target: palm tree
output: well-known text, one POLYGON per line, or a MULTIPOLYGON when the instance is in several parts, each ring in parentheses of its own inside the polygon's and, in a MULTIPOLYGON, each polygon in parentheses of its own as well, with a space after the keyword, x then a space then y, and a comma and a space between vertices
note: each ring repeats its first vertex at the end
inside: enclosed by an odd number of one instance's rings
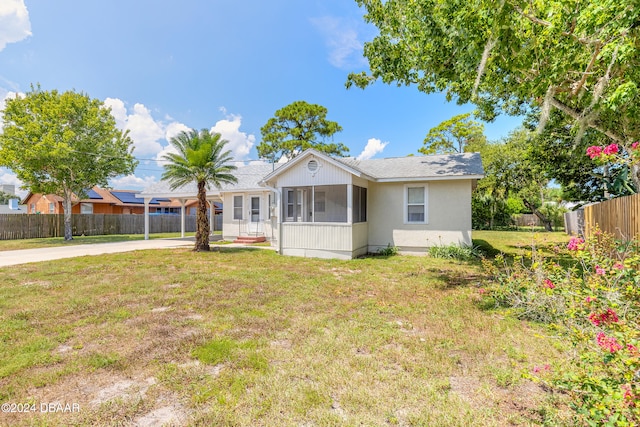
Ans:
POLYGON ((228 141, 221 138, 220 133, 211 133, 208 129, 204 129, 199 132, 194 130, 184 131, 169 140, 170 144, 176 149, 178 153, 169 153, 163 156, 163 160, 168 161, 161 179, 168 181, 172 190, 193 182, 197 183, 197 190, 196 239, 194 251, 209 251, 209 236, 210 230, 207 212, 206 189, 212 185, 220 190, 222 184, 238 182, 236 177, 232 173, 237 167, 229 164, 231 160, 231 152, 223 150, 228 141))

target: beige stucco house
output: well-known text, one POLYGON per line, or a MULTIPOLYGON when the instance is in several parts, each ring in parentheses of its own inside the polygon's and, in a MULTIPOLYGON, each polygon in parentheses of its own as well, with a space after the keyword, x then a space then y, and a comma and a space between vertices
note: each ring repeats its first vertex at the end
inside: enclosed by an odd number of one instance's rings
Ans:
MULTIPOLYGON (((361 160, 350 158, 334 158, 310 148, 283 165, 249 165, 237 169, 238 184, 208 191, 208 199, 223 202, 223 239, 234 239, 240 236, 264 237, 284 255, 349 259, 392 245, 408 253, 424 252, 429 246, 447 244, 471 245, 471 194, 476 181, 484 176, 480 155, 476 153, 361 160)), ((172 193, 167 191, 166 184, 161 183, 140 193, 145 201, 157 197, 192 198, 194 189, 184 188, 172 193)))

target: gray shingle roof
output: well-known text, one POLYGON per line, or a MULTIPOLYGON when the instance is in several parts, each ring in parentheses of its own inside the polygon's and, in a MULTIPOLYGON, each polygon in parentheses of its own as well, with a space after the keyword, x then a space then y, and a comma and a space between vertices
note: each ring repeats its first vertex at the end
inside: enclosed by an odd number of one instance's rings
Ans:
MULTIPOLYGON (((238 180, 237 184, 226 184, 222 185, 222 191, 230 189, 244 191, 242 190, 264 189, 258 184, 264 176, 273 171, 273 166, 270 164, 254 164, 252 165, 240 166, 233 173, 238 180)), ((172 191, 168 182, 164 181, 160 181, 145 188, 140 194, 140 196, 147 195, 173 194, 180 195, 197 195, 197 187, 195 183, 192 183, 172 191)), ((219 189, 212 187, 206 193, 217 194, 219 189)), ((276 169, 280 166, 276 164, 276 169)))
MULTIPOLYGON (((415 156, 392 158, 361 160, 353 158, 332 158, 333 160, 376 180, 382 181, 389 180, 422 180, 472 177, 477 178, 485 175, 479 153, 463 153, 459 154, 420 156, 415 156)), ((254 164, 240 167, 233 174, 238 178, 238 184, 226 184, 222 186, 221 191, 230 190, 241 191, 265 189, 258 184, 266 177, 274 172, 273 165, 269 164, 254 164)), ((172 191, 167 182, 161 181, 146 188, 137 197, 150 196, 157 197, 171 195, 178 197, 196 197, 197 189, 195 182, 172 191)), ((207 193, 214 195, 220 191, 216 188, 210 188, 207 193)), ((287 164, 275 164, 275 170, 287 164)), ((316 155, 321 154, 314 151, 316 155)))
POLYGON ((340 162, 378 180, 435 178, 477 176, 484 175, 484 171, 479 153, 462 153, 458 154, 419 156, 413 156, 393 158, 361 160, 353 158, 335 158, 340 162))

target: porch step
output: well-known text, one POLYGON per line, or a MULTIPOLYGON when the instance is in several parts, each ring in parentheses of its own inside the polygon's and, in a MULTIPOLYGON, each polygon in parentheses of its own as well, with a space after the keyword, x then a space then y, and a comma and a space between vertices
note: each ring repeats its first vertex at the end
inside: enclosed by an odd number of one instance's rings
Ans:
POLYGON ((233 243, 248 244, 264 242, 267 240, 264 236, 239 236, 238 238, 233 241, 233 243))

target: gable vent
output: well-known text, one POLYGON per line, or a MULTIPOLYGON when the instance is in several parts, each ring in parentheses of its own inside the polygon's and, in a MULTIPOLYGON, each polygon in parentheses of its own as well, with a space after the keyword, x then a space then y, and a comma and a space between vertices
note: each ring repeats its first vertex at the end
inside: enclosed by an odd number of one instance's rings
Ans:
POLYGON ((319 166, 318 162, 315 160, 310 160, 307 164, 307 169, 311 172, 313 173, 317 171, 319 166))

